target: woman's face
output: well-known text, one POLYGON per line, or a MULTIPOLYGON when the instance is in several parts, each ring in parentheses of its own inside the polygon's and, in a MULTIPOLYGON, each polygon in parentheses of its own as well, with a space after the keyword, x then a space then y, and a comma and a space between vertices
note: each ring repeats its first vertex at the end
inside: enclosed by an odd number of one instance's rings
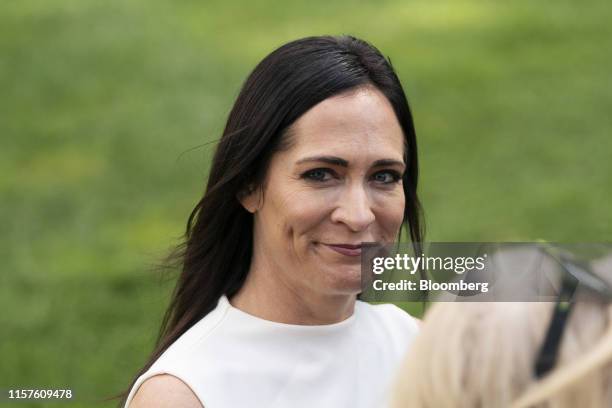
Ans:
POLYGON ((291 289, 331 295, 359 293, 361 285, 361 242, 393 242, 398 235, 403 219, 405 199, 402 185, 404 140, 403 133, 390 103, 380 91, 372 87, 364 87, 327 99, 310 109, 293 124, 289 137, 289 148, 272 156, 264 184, 260 190, 243 200, 244 206, 254 214, 254 262, 291 289))

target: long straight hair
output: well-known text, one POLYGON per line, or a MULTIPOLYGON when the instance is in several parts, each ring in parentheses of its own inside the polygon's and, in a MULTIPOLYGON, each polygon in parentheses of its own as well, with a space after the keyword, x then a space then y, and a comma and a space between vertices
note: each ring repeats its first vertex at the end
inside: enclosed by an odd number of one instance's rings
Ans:
POLYGON ((283 147, 284 134, 297 119, 318 103, 328 98, 361 86, 374 86, 383 93, 392 105, 405 137, 404 158, 407 167, 403 180, 403 186, 406 202, 403 221, 413 243, 422 243, 421 208, 417 194, 418 171, 417 146, 412 114, 400 82, 390 62, 371 44, 351 36, 316 36, 292 41, 275 50, 260 62, 246 80, 231 111, 214 156, 205 192, 188 218, 184 241, 173 255, 182 269, 164 316, 155 348, 146 363, 133 379, 130 389, 135 382, 169 346, 198 321, 213 310, 222 294, 230 297, 240 289, 244 282, 250 266, 252 250, 253 216, 242 207, 237 197, 251 186, 260 186, 264 178, 272 155, 283 147))

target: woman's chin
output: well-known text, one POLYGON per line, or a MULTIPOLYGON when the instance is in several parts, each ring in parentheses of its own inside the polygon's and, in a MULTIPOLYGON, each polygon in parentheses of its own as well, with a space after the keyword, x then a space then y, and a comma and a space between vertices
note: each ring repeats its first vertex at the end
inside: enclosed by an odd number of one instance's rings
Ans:
POLYGON ((338 293, 351 294, 357 294, 362 291, 361 270, 360 266, 344 266, 344 265, 336 268, 326 276, 326 282, 330 290, 338 293))

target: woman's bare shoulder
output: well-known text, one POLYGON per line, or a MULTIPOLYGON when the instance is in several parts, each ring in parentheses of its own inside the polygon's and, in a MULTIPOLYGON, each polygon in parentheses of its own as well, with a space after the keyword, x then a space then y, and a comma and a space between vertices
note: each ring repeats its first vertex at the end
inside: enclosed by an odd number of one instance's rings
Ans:
POLYGON ((129 408, 142 408, 146 407, 155 408, 168 408, 172 407, 183 408, 204 408, 194 393, 189 386, 175 376, 167 374, 160 374, 147 379, 139 388, 129 406, 129 408))

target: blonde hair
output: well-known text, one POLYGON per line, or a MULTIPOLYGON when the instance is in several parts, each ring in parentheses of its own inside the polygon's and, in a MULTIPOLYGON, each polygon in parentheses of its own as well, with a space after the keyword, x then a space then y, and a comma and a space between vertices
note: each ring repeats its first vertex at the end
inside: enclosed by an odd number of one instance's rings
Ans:
POLYGON ((534 376, 534 365, 552 314, 553 303, 438 303, 428 312, 420 334, 412 345, 399 375, 393 395, 392 408, 414 407, 419 408, 499 408, 503 407, 522 408, 573 408, 578 406, 582 408, 612 407, 612 306, 590 301, 576 304, 565 327, 557 365, 543 380, 537 381, 534 376))

